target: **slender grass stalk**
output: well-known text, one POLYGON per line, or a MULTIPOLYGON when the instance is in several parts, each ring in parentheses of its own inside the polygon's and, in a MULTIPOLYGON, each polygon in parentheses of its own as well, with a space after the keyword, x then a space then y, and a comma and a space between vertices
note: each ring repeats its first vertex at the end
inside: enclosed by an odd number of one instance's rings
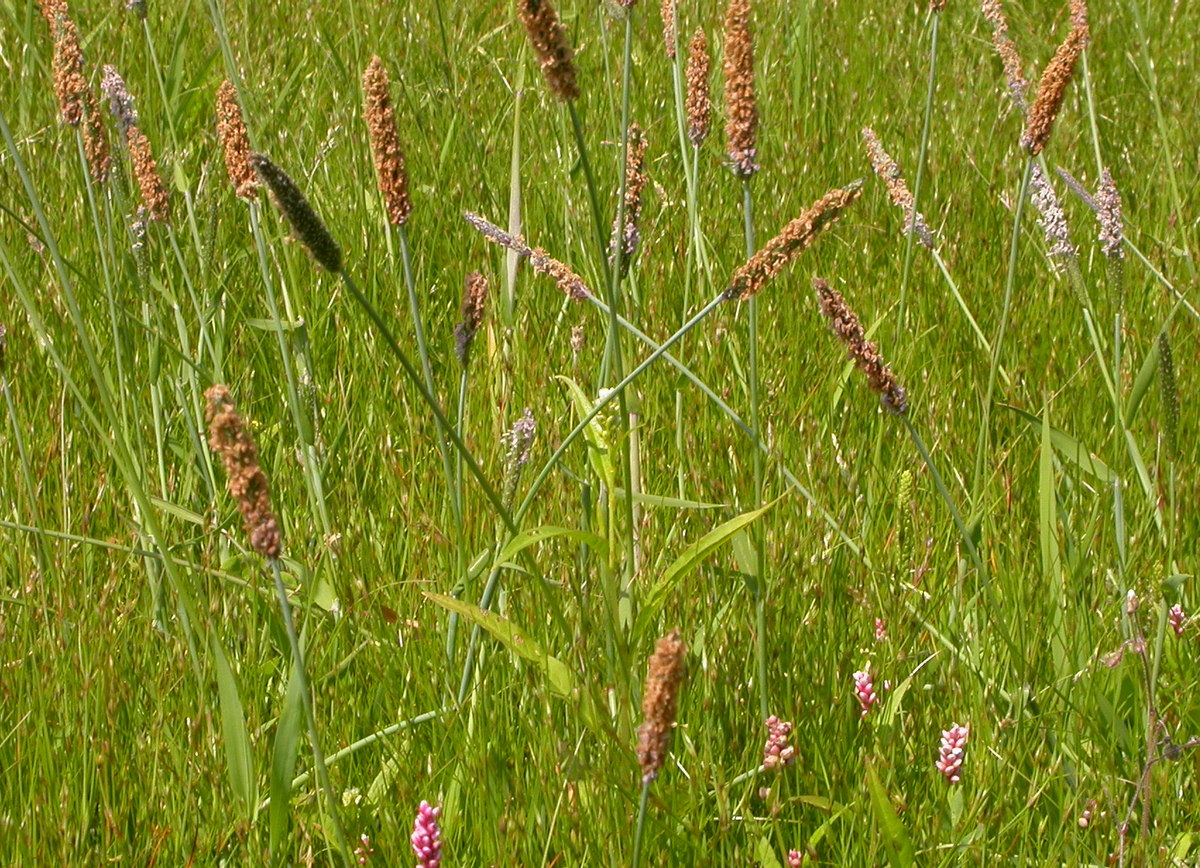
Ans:
POLYGON ((476 481, 481 490, 509 531, 515 535, 518 531, 518 525, 487 478, 477 461, 446 417, 435 397, 425 386, 422 376, 397 341, 380 314, 362 292, 344 268, 340 274, 345 285, 371 321, 389 349, 399 362, 409 380, 414 386, 457 452, 466 463, 467 468, 476 481))
MULTIPOLYGON (((755 552, 754 579, 756 632, 755 651, 757 679, 759 683, 760 717, 764 721, 769 716, 769 706, 766 658, 766 619, 765 615, 767 578, 766 571, 765 534, 760 524, 756 523, 751 529, 755 552)), ((748 300, 748 329, 750 426, 757 440, 763 440, 760 412, 758 295, 754 294, 748 300)), ((751 176, 746 176, 742 178, 743 198, 744 236, 747 260, 752 259, 756 251, 751 176)), ((764 504, 764 474, 763 451, 756 449, 753 454, 753 494, 752 509, 757 510, 764 504)))
MULTIPOLYGON (((575 101, 573 100, 566 103, 576 141, 580 162, 585 178, 603 276, 606 286, 609 281, 609 275, 607 234, 595 179, 575 101)), ((612 361, 606 355, 606 362, 612 361)), ((603 379, 607 372, 602 372, 603 379)))
POLYGON ((990 414, 1004 341, 1006 334, 1017 270, 1021 221, 1028 193, 1034 162, 1031 157, 1026 159, 1018 197, 1014 206, 1013 225, 1010 241, 1010 252, 1000 321, 993 343, 986 390, 981 414, 982 418, 977 441, 975 475, 972 489, 973 511, 981 507, 982 489, 985 461, 990 448, 990 414))
POLYGON ((906 328, 906 301, 914 254, 918 214, 920 210, 920 197, 930 137, 932 113, 936 83, 937 54, 939 26, 942 15, 940 8, 931 10, 932 21, 931 26, 928 81, 920 147, 913 190, 913 206, 907 229, 907 233, 904 264, 899 295, 898 313, 893 341, 898 344, 902 333, 906 328))
POLYGON ((631 859, 631 868, 639 868, 644 831, 651 781, 643 780, 640 794, 638 811, 635 823, 633 849, 631 859))
POLYGON ((305 652, 297 635, 291 608, 277 558, 270 558, 270 568, 274 582, 281 616, 290 646, 303 705, 311 751, 318 780, 326 801, 326 807, 340 854, 346 865, 354 865, 354 859, 342 823, 337 799, 330 782, 317 724, 313 699, 309 685, 305 652))
MULTIPOLYGON (((418 354, 425 385, 430 394, 436 396, 437 391, 433 376, 420 308, 417 296, 411 261, 406 224, 402 223, 394 228, 399 239, 405 282, 418 350, 418 354)), ((447 491, 450 495, 451 512, 460 541, 463 527, 463 518, 459 497, 455 496, 455 476, 449 448, 444 437, 439 434, 437 439, 447 491)))

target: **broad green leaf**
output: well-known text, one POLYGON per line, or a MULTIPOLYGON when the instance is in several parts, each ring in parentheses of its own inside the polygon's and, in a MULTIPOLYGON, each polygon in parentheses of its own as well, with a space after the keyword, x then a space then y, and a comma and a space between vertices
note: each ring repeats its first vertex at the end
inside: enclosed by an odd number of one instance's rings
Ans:
POLYGON ((607 551, 607 544, 604 538, 596 534, 582 530, 553 526, 542 526, 520 533, 506 544, 499 554, 497 562, 502 563, 513 560, 518 553, 531 546, 551 539, 563 537, 573 541, 588 545, 603 556, 607 551))
MULTIPOLYGON (((709 510, 724 508, 729 504, 703 502, 664 496, 643 493, 636 493, 633 501, 646 506, 679 509, 709 510)), ((619 487, 616 491, 617 496, 624 498, 625 490, 619 487)))
MULTIPOLYGON (((606 433, 602 421, 603 414, 599 414, 588 423, 584 431, 584 435, 589 445, 588 456, 594 472, 603 480, 607 482, 615 477, 615 466, 613 462, 606 433)), ((591 413, 596 403, 586 395, 580 386, 568 377, 561 375, 555 377, 566 385, 577 414, 581 420, 591 413)))
POLYGON ((161 510, 186 522, 199 526, 205 526, 206 522, 204 517, 195 512, 173 503, 151 495, 150 499, 153 504, 161 510))
POLYGON ((758 839, 755 849, 755 858, 758 864, 762 868, 782 868, 770 840, 765 836, 758 839))
MULTIPOLYGON (((1056 450, 1066 459, 1102 483, 1111 484, 1116 475, 1107 465, 1087 449, 1079 441, 1062 431, 1050 428, 1050 439, 1056 450)), ((1001 403, 997 405, 1012 411, 1031 424, 1041 428, 1043 420, 1015 406, 1001 403)))
POLYGON ((745 513, 726 522, 702 537, 686 549, 667 569, 662 576, 642 599, 635 626, 635 635, 643 635, 653 622, 668 597, 680 580, 685 575, 716 549, 765 513, 777 503, 778 499, 756 510, 745 513))
POLYGON ((252 820, 257 807, 256 781, 249 735, 236 680, 219 640, 214 633, 212 643, 216 674, 223 740, 229 777, 233 792, 248 819, 252 820))
POLYGON ((1159 365, 1160 353, 1158 339, 1152 341, 1151 350, 1147 354, 1132 385, 1126 404, 1124 423, 1126 428, 1132 427, 1143 399, 1157 375, 1159 365))
POLYGON ((894 811, 888 794, 879 778, 872 761, 867 758, 866 763, 867 782, 872 805, 891 864, 904 868, 909 868, 915 863, 915 853, 906 829, 894 811))
POLYGON ((288 682, 283 706, 277 724, 271 769, 269 818, 270 832, 270 846, 274 861, 278 861, 281 847, 286 836, 291 808, 292 782, 303 725, 303 696, 300 689, 301 680, 297 675, 297 670, 294 664, 288 682))
POLYGON ((493 612, 483 610, 474 605, 441 594, 425 593, 427 599, 477 625, 502 644, 512 653, 538 667, 546 677, 552 693, 564 697, 571 697, 576 681, 573 673, 562 661, 549 654, 537 643, 528 637, 513 623, 493 612))

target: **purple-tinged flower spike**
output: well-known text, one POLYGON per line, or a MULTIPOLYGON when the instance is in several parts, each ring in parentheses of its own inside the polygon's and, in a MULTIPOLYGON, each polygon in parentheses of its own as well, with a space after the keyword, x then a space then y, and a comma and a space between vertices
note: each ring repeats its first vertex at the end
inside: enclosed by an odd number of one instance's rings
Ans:
POLYGON ((860 717, 865 718, 869 713, 872 707, 880 701, 874 689, 873 681, 868 665, 864 669, 853 674, 855 685, 855 693, 861 708, 860 717))
POLYGON ((441 807, 433 807, 423 800, 420 804, 414 824, 413 832, 410 839, 413 851, 418 860, 416 868, 439 868, 441 861, 441 833, 438 821, 441 813, 441 807))
POLYGON ((1169 609, 1168 619, 1173 631, 1177 637, 1182 637, 1187 624, 1187 618, 1181 605, 1175 604, 1169 609))
POLYGON ((762 765, 764 769, 776 769, 793 764, 795 760, 795 749, 787 743, 793 728, 793 724, 779 719, 776 715, 771 715, 766 719, 765 724, 768 731, 768 735, 764 748, 764 753, 762 765))
POLYGON ((941 743, 938 760, 936 764, 937 769, 947 780, 951 785, 960 782, 961 778, 960 774, 969 732, 968 726, 955 724, 950 729, 942 732, 941 743))
POLYGON ((882 618, 875 618, 874 623, 874 634, 876 642, 882 642, 887 641, 888 637, 885 620, 882 618))
POLYGON ((788 851, 787 862, 789 868, 801 868, 804 860, 803 856, 798 850, 792 849, 788 851))

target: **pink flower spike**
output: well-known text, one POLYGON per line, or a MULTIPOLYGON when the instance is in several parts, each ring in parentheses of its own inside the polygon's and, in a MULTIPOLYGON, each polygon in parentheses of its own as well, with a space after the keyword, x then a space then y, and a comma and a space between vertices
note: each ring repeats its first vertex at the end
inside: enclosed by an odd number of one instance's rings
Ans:
POLYGON ((768 730, 768 736, 764 748, 764 753, 762 765, 764 769, 775 769, 793 764, 795 759, 795 749, 788 744, 788 740, 793 728, 792 722, 781 721, 776 715, 771 715, 766 719, 765 724, 768 730))
POLYGON ((411 839, 412 849, 418 861, 417 868, 440 868, 441 858, 441 834, 438 822, 442 808, 430 806, 428 802, 422 800, 418 810, 411 839))
POLYGON ((1175 604, 1169 609, 1169 622, 1176 636, 1178 637, 1182 636, 1186 625, 1187 619, 1181 605, 1175 604))
POLYGON ((967 726, 954 723, 950 729, 942 732, 941 744, 939 752, 939 758, 936 764, 938 771, 944 775, 950 784, 958 783, 961 779, 960 773, 969 731, 967 726))
POLYGON ((865 718, 869 713, 872 707, 879 701, 874 689, 873 681, 868 664, 864 669, 853 674, 855 685, 855 693, 861 708, 860 717, 865 718))
POLYGON ((792 849, 788 851, 787 860, 788 868, 800 868, 803 863, 803 857, 799 850, 792 849))
POLYGON ((875 618, 874 625, 875 642, 883 642, 888 639, 888 635, 886 627, 886 622, 881 618, 875 618))

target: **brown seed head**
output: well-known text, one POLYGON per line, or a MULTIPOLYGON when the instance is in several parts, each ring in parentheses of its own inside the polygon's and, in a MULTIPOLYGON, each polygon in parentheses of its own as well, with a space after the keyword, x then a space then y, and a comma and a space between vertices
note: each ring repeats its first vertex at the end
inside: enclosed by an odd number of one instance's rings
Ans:
POLYGON ((467 366, 473 340, 482 323, 488 287, 487 279, 479 272, 474 272, 467 276, 461 307, 462 320, 455 329, 456 354, 463 367, 467 366))
POLYGON ((827 319, 833 332, 846 347, 848 356, 865 375, 871 388, 879 394, 885 407, 895 414, 901 415, 907 412, 906 394, 880 355, 876 344, 868 340, 860 322, 841 294, 821 278, 814 278, 813 283, 822 313, 827 319))
POLYGON ((861 196, 862 181, 858 180, 841 189, 834 189, 818 200, 804 213, 787 224, 782 231, 733 274, 724 296, 727 300, 742 300, 755 295, 792 260, 811 245, 822 230, 836 222, 844 210, 861 196))
POLYGON ((294 182, 286 173, 263 154, 251 154, 251 163, 259 178, 267 187, 275 204, 290 225, 297 239, 302 243, 319 265, 333 273, 341 272, 342 265, 342 254, 339 246, 294 182))
POLYGON ((1072 29, 1043 72, 1036 99, 1030 110, 1025 131, 1021 139, 1022 146, 1032 155, 1037 155, 1044 149, 1062 105, 1066 89, 1072 78, 1077 61, 1085 46, 1089 35, 1086 6, 1083 0, 1072 0, 1072 29))
POLYGON ((736 176, 746 178, 752 176, 759 168, 756 162, 756 137, 758 114, 754 80, 753 43, 750 25, 750 0, 730 0, 725 18, 725 52, 724 67, 727 147, 732 170, 736 176))
POLYGON ((85 111, 83 127, 83 134, 85 155, 91 177, 96 184, 102 184, 108 179, 111 168, 112 157, 108 135, 95 95, 89 87, 85 95, 85 111))
POLYGON ((564 263, 551 257, 542 248, 531 248, 522 236, 514 236, 484 218, 467 211, 463 216, 483 237, 490 241, 513 251, 521 258, 527 258, 535 271, 551 277, 567 295, 577 301, 585 300, 590 293, 584 281, 564 263))
POLYGON ((626 158, 626 184, 624 202, 624 229, 620 232, 614 221, 614 235, 610 248, 614 260, 619 260, 621 276, 625 276, 639 245, 640 237, 639 223, 643 190, 648 181, 645 169, 645 155, 647 144, 641 127, 635 122, 630 124, 627 137, 628 143, 626 158), (620 256, 616 253, 619 244, 620 256))
POLYGON ((699 148, 707 137, 710 129, 712 107, 709 89, 710 59, 705 32, 698 26, 689 46, 689 52, 686 70, 687 91, 686 96, 686 106, 688 121, 688 137, 695 147, 699 148))
POLYGON ((574 61, 574 52, 567 40, 565 31, 550 0, 516 0, 518 14, 527 31, 549 88, 561 101, 575 100, 580 95, 576 80, 577 70, 574 61))
POLYGON ((875 132, 869 127, 864 127, 862 133, 868 154, 876 174, 884 182, 893 203, 902 210, 904 217, 904 233, 914 232, 921 243, 931 250, 934 246, 933 237, 923 216, 915 210, 915 201, 897 164, 883 148, 875 132))
POLYGON ((677 50, 676 48, 678 17, 677 0, 662 0, 661 7, 661 13, 663 29, 663 36, 666 55, 672 62, 676 57, 677 50))
POLYGON ((267 558, 278 558, 281 552, 281 532, 272 507, 268 480, 260 465, 256 446, 245 422, 237 411, 229 389, 225 385, 217 384, 205 391, 206 404, 205 413, 209 434, 208 443, 213 452, 221 458, 227 474, 230 494, 237 500, 251 547, 267 558))
POLYGON ((644 781, 649 782, 656 778, 666 759, 669 747, 671 732, 676 720, 679 690, 685 673, 686 646, 681 639, 679 631, 675 630, 659 640, 649 663, 643 698, 643 722, 640 727, 637 753, 644 781))
POLYGON ((1001 59, 1011 96, 1023 114, 1027 111, 1027 96, 1028 85, 1023 75, 1023 65, 1014 43, 1009 35, 1007 20, 1000 5, 1000 0, 982 0, 982 11, 985 18, 993 27, 993 43, 998 55, 1001 59))
POLYGON ((39 0, 39 8, 48 25, 53 29, 57 18, 60 12, 66 13, 67 9, 66 0, 39 0))
POLYGON ((138 184, 143 206, 149 219, 164 223, 169 219, 170 209, 170 201, 167 189, 159 173, 148 139, 139 127, 135 125, 129 127, 126 132, 126 142, 129 152, 134 176, 138 184))
POLYGON ((245 200, 256 199, 258 183, 256 174, 250 162, 250 148, 247 130, 236 89, 227 78, 218 88, 216 96, 216 107, 217 129, 223 152, 228 176, 237 196, 245 200))
MULTIPOLYGON (((54 45, 52 67, 54 86, 59 105, 61 120, 67 124, 77 127, 83 119, 88 90, 83 73, 83 57, 75 24, 69 16, 66 0, 60 0, 53 7, 53 17, 50 21, 54 45)), ((44 13, 49 14, 51 4, 46 4, 43 8, 44 13)))
POLYGON ((939 13, 945 10, 946 0, 930 0, 930 8, 932 12, 939 13))
POLYGON ((363 76, 364 101, 364 115, 368 128, 379 184, 390 222, 397 226, 404 224, 412 212, 404 155, 399 140, 397 124, 390 96, 388 75, 380 58, 374 55, 363 76))

